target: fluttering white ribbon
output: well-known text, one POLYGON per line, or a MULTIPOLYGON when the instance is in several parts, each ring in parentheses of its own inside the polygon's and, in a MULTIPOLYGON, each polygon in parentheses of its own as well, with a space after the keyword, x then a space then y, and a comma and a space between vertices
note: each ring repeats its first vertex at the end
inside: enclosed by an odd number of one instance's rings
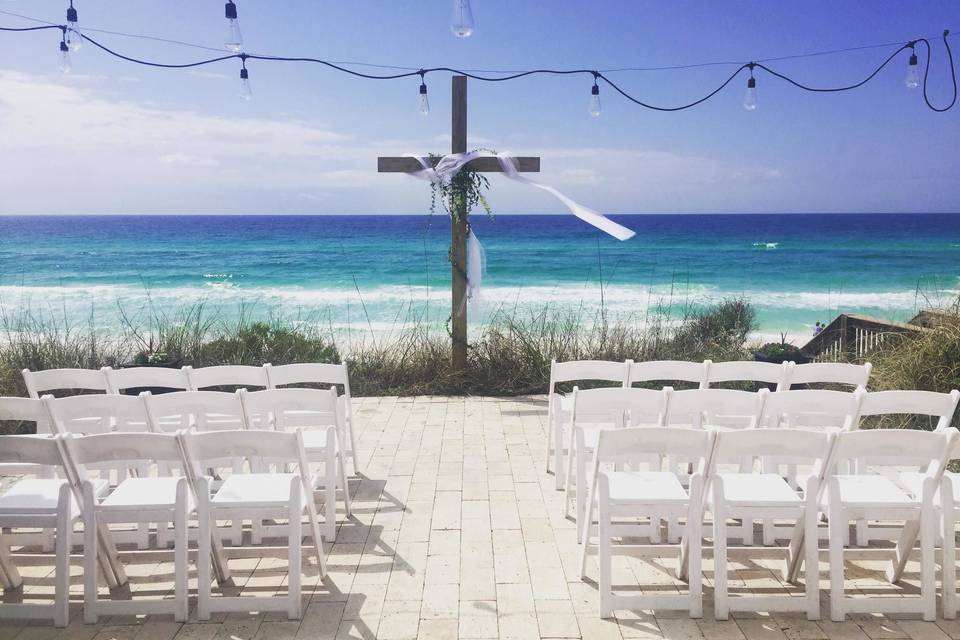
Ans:
MULTIPOLYGON (((596 211, 574 201, 552 187, 538 183, 523 176, 518 172, 515 158, 507 152, 502 152, 496 155, 505 176, 510 179, 547 191, 563 203, 573 215, 594 227, 622 241, 632 238, 635 232, 613 221, 596 211)), ((423 168, 409 175, 437 184, 448 182, 469 162, 486 154, 480 151, 465 152, 446 155, 433 168, 423 157, 413 154, 405 154, 405 156, 415 158, 423 168)), ((467 237, 467 291, 465 299, 457 306, 460 314, 467 301, 479 300, 483 274, 485 270, 485 252, 472 229, 467 237)))

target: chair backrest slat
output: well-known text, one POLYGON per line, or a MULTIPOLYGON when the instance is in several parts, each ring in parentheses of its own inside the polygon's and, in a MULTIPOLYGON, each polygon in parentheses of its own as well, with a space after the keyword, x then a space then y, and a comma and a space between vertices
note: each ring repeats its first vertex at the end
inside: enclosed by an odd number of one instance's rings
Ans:
POLYGON ((266 365, 267 374, 270 388, 277 388, 294 384, 306 384, 313 383, 342 385, 349 391, 349 375, 346 363, 337 364, 327 363, 296 363, 276 366, 266 365))
POLYGON ((957 433, 953 428, 938 432, 932 432, 910 429, 871 429, 841 432, 838 436, 831 459, 831 467, 852 459, 864 461, 869 465, 896 467, 916 464, 930 469, 939 466, 943 466, 948 458, 957 433))
POLYGON ((623 362, 590 360, 584 361, 551 362, 551 379, 549 392, 554 393, 554 384, 562 382, 587 381, 617 382, 622 386, 626 385, 629 373, 630 360, 623 362))
POLYGON ((342 423, 336 389, 281 388, 250 392, 245 390, 240 392, 247 429, 264 428, 266 422, 271 421, 274 428, 281 430, 302 426, 319 427, 332 426, 339 427, 342 423))
POLYGON ((802 384, 843 384, 855 387, 867 387, 872 369, 872 364, 857 365, 848 363, 816 363, 796 364, 790 362, 789 385, 802 384))
POLYGON ((29 396, 37 400, 43 395, 53 391, 70 390, 93 391, 105 393, 109 391, 109 387, 104 369, 99 370, 72 368, 62 368, 37 371, 21 370, 29 396))
POLYGON ((50 433, 49 413, 41 400, 32 398, 14 397, 0 397, 0 422, 17 423, 35 423, 38 434, 50 433))
POLYGON ((242 428, 243 420, 243 411, 240 399, 238 394, 212 391, 184 391, 155 395, 143 393, 150 429, 156 432, 167 432, 187 428, 194 428, 202 431, 213 430, 233 430, 242 428))
POLYGON ((742 427, 749 428, 757 425, 763 410, 765 400, 769 393, 766 389, 754 392, 726 389, 691 389, 673 391, 670 395, 668 413, 666 422, 668 426, 679 425, 698 428, 707 424, 742 427))
POLYGON ((688 382, 704 388, 707 383, 707 363, 670 360, 662 360, 660 361, 653 361, 631 362, 628 377, 628 385, 646 382, 688 382))
POLYGON ((115 430, 138 431, 146 430, 147 418, 143 402, 139 397, 105 394, 101 395, 85 395, 57 398, 46 394, 43 398, 55 430, 60 433, 77 433, 84 434, 103 433, 115 430))
POLYGON ((214 387, 226 386, 233 387, 252 387, 267 388, 269 384, 265 367, 237 365, 223 365, 195 368, 189 366, 185 369, 190 386, 190 390, 198 391, 214 387))
POLYGON ((105 371, 109 384, 112 393, 120 393, 127 389, 148 388, 161 388, 173 390, 189 390, 189 383, 185 369, 179 368, 155 367, 131 367, 121 369, 107 368, 105 371))
POLYGON ((736 382, 741 381, 774 384, 780 388, 787 383, 788 364, 785 360, 783 363, 774 363, 754 361, 739 361, 713 362, 707 361, 707 378, 708 384, 727 382, 736 382))
POLYGON ((1 435, 0 440, 0 465, 36 465, 62 467, 62 458, 57 438, 46 438, 27 435, 1 435))
POLYGON ((69 436, 63 439, 72 462, 79 466, 105 462, 116 463, 153 461, 178 462, 183 459, 176 434, 145 433, 111 433, 82 436, 69 436))
POLYGON ((769 394, 766 400, 764 410, 765 424, 774 427, 778 425, 786 427, 836 427, 851 428, 855 426, 860 405, 865 394, 861 388, 854 392, 812 389, 781 391, 769 394))
POLYGON ((611 424, 616 426, 635 425, 662 425, 666 416, 669 396, 669 388, 661 390, 622 388, 602 388, 581 390, 575 387, 573 397, 573 413, 572 417, 574 424, 585 422, 611 424))
POLYGON ((665 427, 630 427, 621 429, 600 431, 596 452, 596 459, 601 463, 647 463, 651 456, 668 456, 705 461, 709 458, 713 445, 714 435, 712 431, 665 427))

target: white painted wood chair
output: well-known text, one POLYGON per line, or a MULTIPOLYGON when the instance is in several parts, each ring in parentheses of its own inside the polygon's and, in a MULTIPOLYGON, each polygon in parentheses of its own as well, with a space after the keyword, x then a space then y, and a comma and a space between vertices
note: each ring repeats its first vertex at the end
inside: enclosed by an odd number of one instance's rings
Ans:
POLYGON ((846 613, 920 613, 924 620, 932 621, 936 618, 935 547, 937 532, 934 500, 956 437, 960 435, 954 429, 938 432, 895 429, 871 429, 842 432, 838 435, 825 480, 827 490, 821 501, 820 509, 828 514, 829 528, 830 585, 831 619, 836 622, 844 621, 846 613), (896 550, 897 558, 903 558, 912 551, 914 539, 920 538, 920 596, 886 597, 849 597, 845 593, 844 548, 843 531, 852 520, 868 520, 872 519, 895 520, 905 522, 903 534, 896 550), (844 474, 844 462, 860 459, 873 467, 885 467, 894 471, 899 466, 915 464, 923 469, 918 492, 893 477, 876 473, 844 474), (910 536, 911 529, 919 534, 910 536))
POLYGON ((570 504, 574 504, 578 541, 588 523, 584 520, 587 509, 587 495, 591 480, 588 476, 589 464, 601 430, 622 428, 626 426, 663 426, 671 389, 654 390, 635 388, 604 388, 581 390, 574 386, 571 405, 568 447, 569 452, 565 486, 565 516, 570 517, 570 504))
POLYGON ((788 379, 789 364, 785 361, 781 364, 755 361, 736 361, 714 362, 707 360, 707 388, 717 384, 729 382, 753 382, 774 385, 778 391, 784 389, 788 379))
MULTIPOLYGON (((600 431, 593 458, 588 512, 584 519, 592 521, 595 504, 598 516, 599 617, 610 618, 618 609, 685 609, 693 619, 702 617, 702 576, 701 555, 705 476, 713 446, 714 435, 711 431, 658 427, 637 427, 600 431), (622 539, 638 535, 637 518, 647 518, 652 522, 662 517, 675 519, 686 518, 677 552, 678 577, 688 579, 688 594, 617 594, 613 588, 612 557, 619 552, 662 557, 668 546, 661 544, 628 544, 622 539), (663 470, 657 466, 639 470, 652 459, 676 458, 696 460, 693 473, 682 482, 675 470, 663 470), (620 544, 614 544, 614 539, 621 539, 620 544)), ((586 578, 587 555, 591 551, 590 536, 591 527, 583 527, 581 540, 581 577, 586 578)))
POLYGON ((84 621, 95 624, 101 615, 172 614, 175 621, 186 622, 188 612, 188 563, 187 532, 188 520, 196 507, 186 477, 127 477, 107 495, 101 498, 93 481, 86 473, 86 466, 109 461, 113 464, 127 463, 139 468, 146 461, 175 463, 183 460, 177 435, 150 433, 108 433, 95 435, 62 438, 66 453, 65 460, 81 484, 84 532, 84 621), (172 598, 100 599, 97 579, 98 529, 109 530, 109 525, 115 523, 147 525, 152 522, 172 522, 174 526, 174 592, 172 598))
MULTIPOLYGON (((700 429, 710 426, 750 429, 757 427, 769 392, 765 389, 756 392, 728 389, 692 389, 688 390, 674 390, 671 394, 665 425, 674 427, 700 429)), ((668 541, 675 544, 679 539, 679 533, 675 519, 668 519, 668 541)), ((742 533, 744 544, 753 544, 753 527, 744 526, 742 533)), ((674 469, 683 460, 669 459, 667 464, 674 469)), ((744 459, 744 465, 752 464, 752 460, 744 459)))
MULTIPOLYGON (((70 391, 82 394, 91 393, 109 393, 109 386, 104 369, 97 370, 72 368, 65 368, 35 371, 23 369, 22 374, 28 394, 31 398, 38 399, 47 394, 56 395, 54 392, 70 391)), ((37 433, 53 433, 52 426, 46 421, 42 424, 37 425, 37 433)))
POLYGON ((853 388, 860 387, 867 388, 872 370, 872 364, 868 362, 862 365, 858 365, 847 363, 815 363, 797 364, 791 361, 788 380, 787 389, 794 385, 827 384, 837 384, 848 385, 853 388))
POLYGON ((563 448, 565 427, 569 424, 573 396, 560 394, 557 390, 557 385, 564 382, 587 381, 609 382, 616 383, 621 387, 627 387, 631 361, 618 362, 608 361, 577 361, 559 362, 551 359, 550 379, 547 395, 548 408, 546 442, 546 471, 550 473, 552 458, 557 490, 563 490, 566 484, 562 471, 567 465, 564 458, 565 452, 563 448))
MULTIPOLYGON (((769 394, 765 403, 761 424, 788 429, 799 428, 822 431, 839 429, 848 430, 856 428, 859 409, 865 393, 861 387, 852 392, 812 389, 781 391, 769 394)), ((785 477, 796 489, 803 489, 807 475, 799 475, 797 465, 788 463, 784 465, 782 460, 767 456, 761 462, 766 473, 783 472, 785 477)), ((769 546, 774 545, 779 533, 784 533, 788 539, 793 536, 793 526, 781 527, 772 519, 765 519, 763 526, 763 544, 769 546)), ((849 530, 845 531, 844 543, 849 544, 849 530)), ((825 539, 827 531, 820 533, 825 539)))
MULTIPOLYGON (((258 429, 258 422, 252 421, 252 416, 269 416, 269 424, 265 426, 282 432, 301 428, 307 463, 319 463, 323 465, 323 474, 315 476, 308 499, 313 499, 313 489, 322 489, 324 493, 325 516, 323 534, 325 540, 334 541, 336 533, 336 498, 338 486, 342 490, 345 511, 348 518, 351 514, 351 501, 345 469, 344 450, 341 445, 346 439, 342 417, 343 406, 338 400, 336 389, 324 389, 283 388, 251 392, 242 389, 240 394, 248 429, 258 429)), ((259 531, 253 542, 259 540, 259 531)))
POLYGON ((707 367, 708 361, 698 362, 664 360, 662 361, 651 361, 631 362, 629 370, 627 387, 637 384, 654 382, 665 383, 672 387, 674 382, 690 382, 698 388, 706 388, 707 382, 707 367))
MULTIPOLYGON (((947 429, 950 425, 960 400, 960 391, 954 391, 949 394, 917 390, 892 390, 865 393, 858 414, 859 420, 884 417, 891 428, 910 426, 902 424, 912 419, 920 419, 926 421, 930 428, 940 431, 947 429)), ((859 522, 856 529, 858 545, 865 546, 873 540, 896 540, 899 535, 899 527, 891 529, 878 523, 859 522)))
POLYGON ((302 516, 307 515, 321 579, 326 576, 326 566, 314 501, 303 497, 312 490, 313 480, 310 476, 301 432, 244 430, 207 432, 183 431, 180 436, 186 464, 191 468, 191 480, 198 503, 199 537, 198 564, 198 619, 208 620, 213 612, 244 612, 285 611, 290 619, 299 619, 302 613, 301 592, 302 570, 301 566, 302 516), (254 519, 288 519, 288 592, 285 597, 241 596, 211 596, 211 522, 216 518, 233 520, 254 519), (297 467, 297 473, 232 473, 213 493, 209 480, 201 470, 216 461, 230 458, 247 459, 260 458, 273 460, 284 459, 297 467))
MULTIPOLYGON (((355 424, 347 363, 336 364, 324 363, 297 363, 277 366, 265 364, 270 389, 277 389, 295 385, 320 384, 342 387, 342 391, 337 398, 341 408, 342 423, 341 430, 341 444, 352 463, 354 476, 358 474, 358 465, 355 424)), ((288 414, 288 426, 295 426, 296 414, 288 414)))
MULTIPOLYGON (((55 539, 54 595, 52 604, 9 602, 7 596, 0 604, 0 618, 51 619, 56 627, 65 627, 69 620, 69 556, 73 526, 80 516, 80 510, 67 479, 25 478, 15 483, 0 496, 0 530, 22 528, 53 530, 55 539)), ((0 435, 0 471, 28 465, 59 467, 62 462, 61 453, 56 438, 40 438, 28 435, 0 435)), ((23 591, 23 580, 8 550, 5 533, 0 539, 0 581, 5 591, 23 591)))
MULTIPOLYGON (((154 395, 147 391, 142 394, 150 430, 156 433, 175 433, 183 428, 203 432, 233 430, 244 427, 243 409, 239 394, 214 391, 184 391, 154 395)), ((229 527, 222 532, 222 539, 237 547, 242 541, 242 520, 231 522, 229 527)), ((172 542, 171 531, 166 523, 158 523, 158 544, 169 546, 172 542)), ((174 471, 169 462, 160 462, 158 466, 158 474, 169 475, 174 471)), ((239 471, 241 461, 227 460, 228 465, 239 471)))
MULTIPOLYGON (((730 611, 804 611, 810 620, 819 620, 819 566, 816 540, 819 515, 818 502, 823 475, 834 440, 834 433, 793 429, 769 428, 717 432, 711 471, 708 477, 708 509, 713 515, 714 547, 714 603, 716 620, 727 620, 730 611), (730 594, 728 586, 728 567, 727 521, 732 518, 740 520, 751 527, 754 520, 788 519, 794 523, 789 545, 786 550, 784 575, 788 576, 802 549, 806 549, 805 597, 730 594), (727 471, 717 465, 740 464, 744 456, 791 465, 804 464, 809 469, 801 491, 777 469, 727 471), (806 547, 801 547, 804 539, 815 541, 806 547)), ((738 554, 751 555, 751 548, 736 548, 738 554)))

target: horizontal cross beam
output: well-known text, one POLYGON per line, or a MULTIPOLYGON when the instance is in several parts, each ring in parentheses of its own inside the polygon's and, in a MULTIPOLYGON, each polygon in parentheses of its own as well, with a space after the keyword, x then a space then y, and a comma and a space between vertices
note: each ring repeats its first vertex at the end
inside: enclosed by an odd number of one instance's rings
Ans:
MULTIPOLYGON (((415 157, 378 157, 378 172, 385 173, 411 173, 422 170, 422 166, 415 157)), ((480 172, 503 172, 497 157, 478 157, 464 165, 469 170, 480 172)), ((540 172, 540 157, 515 157, 519 172, 540 172)), ((427 163, 435 167, 441 158, 426 158, 427 163)))

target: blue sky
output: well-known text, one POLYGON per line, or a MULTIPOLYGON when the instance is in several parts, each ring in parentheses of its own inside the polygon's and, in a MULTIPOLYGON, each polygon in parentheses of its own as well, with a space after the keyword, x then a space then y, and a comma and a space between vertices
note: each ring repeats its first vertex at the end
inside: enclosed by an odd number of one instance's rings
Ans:
MULTIPOLYGON (((375 173, 377 154, 445 152, 449 145, 449 75, 428 75, 432 112, 426 119, 416 113, 417 79, 371 83, 310 65, 250 62, 253 102, 238 100, 238 62, 230 61, 191 72, 150 69, 113 60, 88 44, 73 56, 74 74, 64 79, 57 72, 58 34, 0 34, 0 138, 6 151, 0 158, 0 213, 421 213, 429 206, 428 187, 408 177, 375 173)), ((941 115, 925 109, 920 92, 904 88, 905 54, 864 89, 843 94, 819 95, 800 92, 769 76, 758 74, 759 110, 751 113, 741 108, 745 77, 703 106, 665 115, 638 108, 603 89, 603 116, 594 120, 587 113, 590 83, 587 77, 541 78, 505 83, 470 85, 470 145, 543 156, 543 181, 606 213, 685 212, 911 212, 960 210, 960 108, 941 115)), ((720 60, 746 60, 936 35, 946 26, 960 32, 960 6, 954 0, 810 2, 731 1, 719 2, 553 1, 473 0, 478 29, 470 39, 458 40, 449 31, 451 3, 446 0, 333 2, 237 0, 247 51, 404 65, 485 68, 662 66, 720 60)), ((222 1, 76 0, 81 26, 157 35, 220 47, 225 33, 222 1)), ((710 67, 696 70, 617 73, 611 77, 647 101, 670 104, 700 97, 736 67, 710 67)), ((806 83, 828 85, 860 80, 890 51, 874 50, 770 64, 806 83)), ((499 213, 557 213, 560 206, 544 193, 494 178, 490 201, 499 213)), ((204 51, 113 36, 90 34, 129 54, 178 63, 208 56, 204 51)), ((60 22, 66 0, 0 0, 0 9, 60 22)), ((940 104, 949 98, 942 43, 935 42, 931 97, 940 104)), ((25 26, 22 20, 0 15, 2 26, 25 26)))

